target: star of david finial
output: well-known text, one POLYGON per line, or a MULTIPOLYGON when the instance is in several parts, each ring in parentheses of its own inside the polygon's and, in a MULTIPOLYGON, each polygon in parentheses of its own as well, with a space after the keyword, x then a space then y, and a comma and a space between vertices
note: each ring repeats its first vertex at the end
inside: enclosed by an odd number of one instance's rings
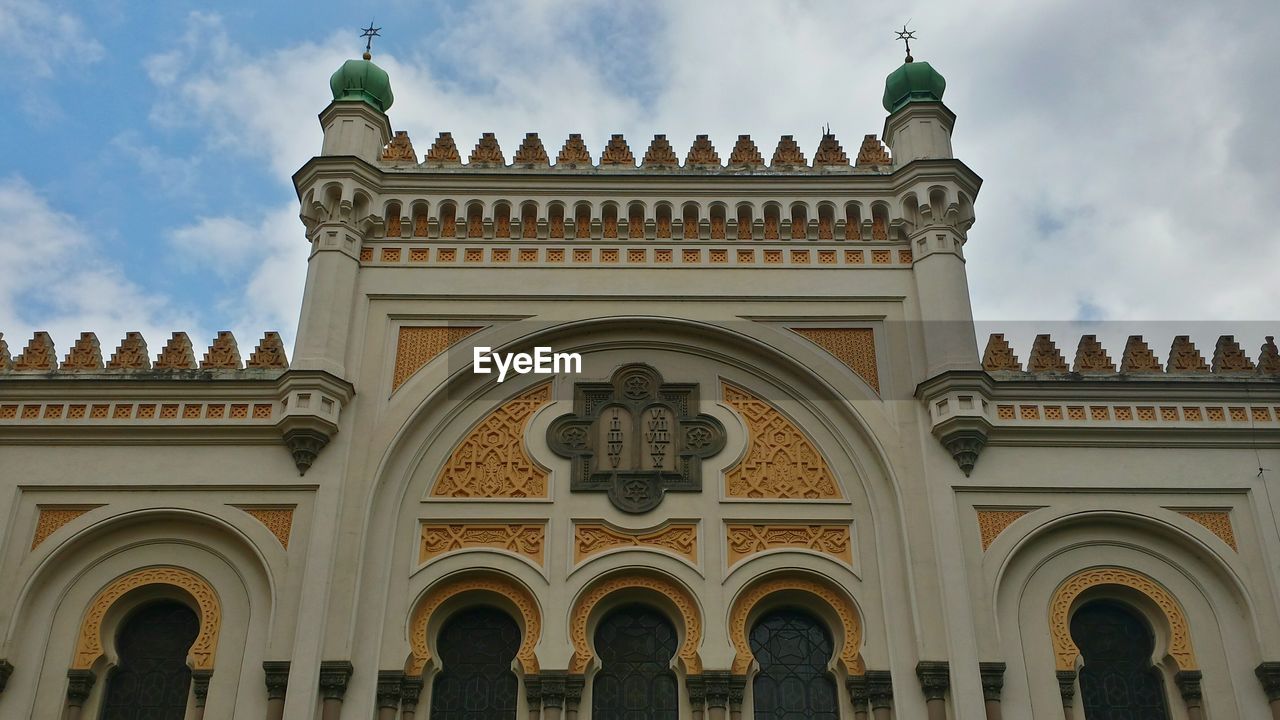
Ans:
POLYGON ((371 22, 368 28, 363 29, 361 37, 367 38, 366 49, 364 56, 366 60, 371 59, 371 50, 373 38, 380 36, 381 27, 374 27, 374 24, 371 22))
POLYGON ((895 31, 897 39, 904 41, 906 52, 906 62, 912 62, 913 60, 910 49, 909 41, 917 38, 914 32, 908 29, 909 22, 899 31, 895 31))

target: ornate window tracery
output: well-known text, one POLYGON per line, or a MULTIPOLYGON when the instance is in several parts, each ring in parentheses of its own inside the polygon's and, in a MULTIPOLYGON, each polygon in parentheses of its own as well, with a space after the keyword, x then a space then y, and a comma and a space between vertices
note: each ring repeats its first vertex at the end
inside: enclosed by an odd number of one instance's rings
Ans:
POLYGON ((752 651, 761 669, 751 682, 755 720, 791 720, 796 717, 817 720, 839 720, 839 704, 835 681, 827 669, 834 647, 830 633, 816 618, 800 610, 788 608, 769 612, 754 625, 749 638, 752 651))
POLYGON ((502 720, 516 718, 518 681, 511 667, 521 641, 521 631, 515 621, 502 611, 489 607, 477 607, 461 611, 449 619, 441 629, 437 642, 442 669, 435 679, 432 688, 430 720, 502 720))
POLYGON ((101 720, 181 720, 185 717, 192 672, 186 662, 187 653, 199 633, 200 622, 195 612, 181 602, 161 601, 141 607, 125 620, 117 637, 116 644, 120 664, 111 672, 104 697, 101 720))
POLYGON ((676 677, 670 667, 679 643, 677 631, 670 621, 658 611, 645 605, 627 605, 614 610, 602 619, 595 633, 595 650, 603 665, 595 675, 592 688, 592 720, 676 720, 678 716, 678 694, 676 677))
POLYGON ((1159 670, 1150 663, 1155 641, 1151 631, 1133 611, 1116 602, 1096 601, 1084 605, 1072 616, 1070 628, 1072 638, 1080 650, 1084 663, 1079 673, 1081 699, 1085 720, 1169 720, 1163 679, 1159 670))

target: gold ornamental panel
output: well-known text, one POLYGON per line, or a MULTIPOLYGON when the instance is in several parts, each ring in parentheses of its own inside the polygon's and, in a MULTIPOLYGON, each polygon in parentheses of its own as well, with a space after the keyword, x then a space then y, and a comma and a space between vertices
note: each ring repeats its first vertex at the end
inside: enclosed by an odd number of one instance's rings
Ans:
POLYGON ((107 611, 126 593, 148 585, 169 585, 181 589, 193 599, 199 608, 200 624, 199 632, 189 651, 189 664, 193 670, 213 670, 221 618, 220 605, 215 591, 206 580, 192 572, 182 568, 162 566, 138 570, 118 578, 100 592, 91 603, 82 623, 71 669, 89 669, 103 654, 101 626, 107 611))
POLYGON ((515 656, 525 676, 538 674, 539 664, 535 651, 541 632, 541 616, 535 598, 527 588, 512 579, 500 576, 450 578, 430 589, 419 602, 411 617, 410 626, 410 639, 411 653, 405 672, 411 676, 420 676, 432 657, 427 635, 427 630, 432 616, 446 601, 463 593, 487 593, 499 595, 510 601, 520 613, 523 626, 522 640, 515 656))
POLYGON ((625 575, 606 579, 593 586, 578 599, 573 608, 570 618, 570 635, 574 650, 568 669, 570 674, 583 674, 590 666, 594 654, 588 634, 588 622, 591 612, 601 601, 614 592, 632 589, 650 590, 662 595, 677 608, 684 626, 684 639, 676 655, 684 662, 686 672, 691 675, 701 674, 703 665, 698 651, 702 637, 702 618, 695 599, 685 587, 674 581, 658 575, 625 575))
POLYGON ((1063 671, 1074 670, 1079 651, 1071 636, 1069 625, 1074 602, 1084 592, 1094 587, 1113 586, 1129 588, 1145 595, 1162 611, 1170 627, 1169 653, 1174 659, 1180 670, 1197 670, 1198 666, 1192 648, 1188 624, 1184 612, 1172 594, 1151 578, 1131 570, 1115 567, 1102 567, 1081 571, 1068 579, 1054 592, 1049 609, 1049 621, 1057 669, 1063 671))
POLYGON ((547 382, 528 390, 497 408, 475 426, 454 450, 449 460, 439 473, 431 493, 435 497, 466 498, 546 498, 548 493, 548 474, 529 457, 524 448, 524 433, 529 420, 537 409, 551 400, 551 384, 547 382))

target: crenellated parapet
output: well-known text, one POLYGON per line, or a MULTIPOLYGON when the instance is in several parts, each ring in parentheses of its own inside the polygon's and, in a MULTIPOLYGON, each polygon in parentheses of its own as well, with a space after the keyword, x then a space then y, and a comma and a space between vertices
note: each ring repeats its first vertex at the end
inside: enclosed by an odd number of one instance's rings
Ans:
POLYGON ((340 410, 354 393, 349 384, 324 372, 290 369, 286 349, 278 332, 266 332, 245 359, 232 332, 220 331, 199 356, 186 332, 174 332, 152 359, 146 340, 140 332, 128 332, 106 359, 95 333, 82 333, 58 361, 59 353, 49 332, 35 332, 16 359, 11 358, 4 336, 0 333, 0 444, 14 437, 43 438, 56 442, 97 437, 123 442, 180 443, 284 441, 303 473, 337 430, 340 410))
POLYGON ((708 135, 697 135, 681 162, 666 135, 656 134, 649 143, 636 146, 648 148, 638 163, 624 134, 612 134, 596 160, 580 134, 570 134, 552 163, 538 133, 527 133, 509 165, 494 133, 483 133, 465 162, 451 133, 442 131, 419 162, 413 150, 413 143, 405 131, 397 131, 382 151, 380 162, 406 171, 410 162, 420 169, 467 171, 494 171, 551 170, 557 172, 595 173, 600 171, 645 173, 660 172, 803 174, 856 173, 885 174, 891 172, 892 161, 888 150, 875 134, 865 135, 852 162, 833 133, 823 133, 812 161, 808 160, 793 135, 781 136, 767 165, 750 135, 739 135, 727 162, 723 161, 708 135))
POLYGON ((928 410, 933 434, 945 445, 967 475, 972 471, 983 448, 990 445, 1141 446, 1156 443, 1162 446, 1280 448, 1280 352, 1270 335, 1252 358, 1232 335, 1219 336, 1209 360, 1186 335, 1173 337, 1163 364, 1141 336, 1129 336, 1117 365, 1094 334, 1079 338, 1071 364, 1049 335, 1035 336, 1025 366, 1002 334, 990 335, 979 372, 945 372, 921 384, 916 393, 928 410))

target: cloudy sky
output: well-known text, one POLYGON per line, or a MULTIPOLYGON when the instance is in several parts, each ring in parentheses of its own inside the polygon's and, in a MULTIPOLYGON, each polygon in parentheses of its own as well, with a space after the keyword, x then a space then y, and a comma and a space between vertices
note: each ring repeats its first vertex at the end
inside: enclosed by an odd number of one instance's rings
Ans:
POLYGON ((526 131, 538 131, 549 145, 579 131, 596 154, 612 132, 625 132, 634 148, 661 131, 682 151, 697 133, 709 133, 723 156, 741 132, 770 149, 780 134, 795 134, 811 158, 824 123, 853 151, 864 133, 881 132, 883 78, 902 61, 891 30, 909 19, 921 38, 913 50, 948 77, 947 104, 957 115, 954 149, 985 181, 966 252, 975 311, 983 330, 1006 329, 1025 347, 1036 329, 1052 329, 1069 352, 1082 328, 1102 332, 1116 358, 1128 331, 1142 328, 1162 356, 1175 333, 1191 333, 1208 354, 1218 331, 1235 332, 1254 355, 1264 333, 1280 335, 1276 271, 1280 266, 1280 231, 1274 219, 1280 188, 1280 7, 1271 0, 1214 3, 1173 0, 1003 0, 872 3, 825 0, 522 1, 309 3, 233 2, 0 0, 0 46, 10 107, 0 118, 0 326, 15 355, 35 329, 50 330, 61 354, 82 329, 96 331, 108 351, 126 330, 142 330, 156 349, 172 330, 187 330, 199 346, 220 329, 234 329, 243 349, 269 328, 293 339, 307 253, 289 175, 321 147, 316 114, 329 102, 328 75, 362 48, 357 29, 372 18, 384 29, 374 52, 396 89, 391 124, 410 133, 422 152, 442 129, 469 147, 482 131, 495 131, 509 157, 526 131))

